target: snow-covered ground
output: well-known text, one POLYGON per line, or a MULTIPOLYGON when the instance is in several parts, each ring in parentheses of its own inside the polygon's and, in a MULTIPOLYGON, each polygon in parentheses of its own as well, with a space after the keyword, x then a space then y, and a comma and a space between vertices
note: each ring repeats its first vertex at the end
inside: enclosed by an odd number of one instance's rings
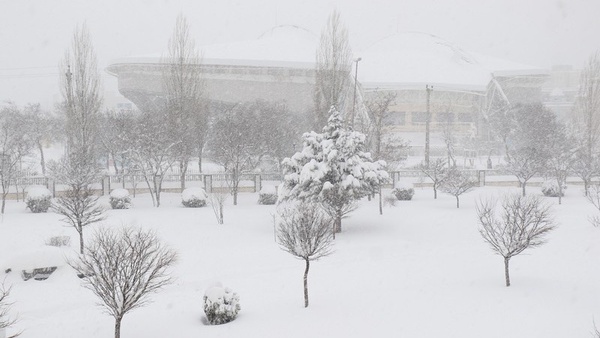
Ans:
MULTIPOLYGON (((479 235, 474 203, 481 194, 519 193, 519 188, 479 188, 461 197, 461 208, 456 210, 454 197, 442 194, 435 201, 430 188, 418 188, 412 201, 399 201, 395 207, 385 207, 383 217, 378 214, 377 201, 365 201, 343 224, 344 230, 336 239, 332 255, 312 264, 309 276, 310 307, 303 308, 302 279, 304 264, 279 248, 275 242, 272 218, 276 206, 257 205, 258 194, 241 193, 238 206, 226 205, 224 225, 218 226, 211 207, 189 209, 182 207, 180 194, 163 194, 161 208, 152 208, 149 195, 137 195, 130 210, 109 210, 104 226, 137 225, 155 230, 163 241, 178 251, 179 260, 173 271, 177 281, 154 296, 152 303, 127 315, 123 322, 121 337, 472 337, 590 337, 594 318, 600 324, 600 229, 591 226, 586 220, 595 210, 582 196, 581 187, 569 187, 562 205, 550 197, 559 226, 549 236, 547 245, 526 252, 511 260, 512 287, 504 287, 503 261, 490 250, 479 235), (239 294, 242 309, 237 319, 225 325, 207 326, 203 321, 202 298, 206 289, 218 281, 239 294)), ((96 306, 97 299, 90 291, 81 287, 81 281, 65 263, 46 281, 22 281, 17 271, 5 274, 5 268, 28 263, 32 254, 48 251, 44 244, 52 236, 70 236, 72 245, 61 254, 69 258, 79 248, 76 230, 62 225, 57 214, 31 214, 23 202, 9 201, 0 225, 0 277, 12 289, 13 310, 20 315, 16 330, 23 330, 22 338, 53 337, 110 337, 113 333, 113 319, 96 306)), ((540 195, 540 189, 531 187, 528 193, 540 195)), ((87 239, 96 226, 85 229, 87 239)), ((100 200, 109 208, 106 195, 100 200)))

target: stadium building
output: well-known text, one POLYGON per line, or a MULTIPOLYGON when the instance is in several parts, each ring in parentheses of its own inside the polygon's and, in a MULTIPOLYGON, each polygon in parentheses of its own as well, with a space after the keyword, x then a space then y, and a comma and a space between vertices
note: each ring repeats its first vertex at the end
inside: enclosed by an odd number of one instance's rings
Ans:
MULTIPOLYGON (((432 132, 439 132, 446 126, 452 126, 458 133, 481 135, 486 132, 485 123, 488 116, 507 103, 541 102, 542 98, 542 87, 549 74, 547 70, 468 52, 437 36, 416 32, 408 32, 387 37, 358 52, 353 67, 351 84, 354 88, 354 76, 357 75, 357 116, 368 118, 364 103, 379 92, 395 92, 396 98, 390 108, 390 118, 386 121, 387 127, 416 139, 412 146, 418 146, 420 138, 410 134, 422 134, 427 117, 427 86, 433 87, 430 93, 430 119, 432 132)), ((260 99, 279 102, 285 101, 290 109, 303 114, 313 110, 313 91, 315 80, 315 55, 319 40, 316 34, 295 26, 279 26, 263 34, 257 40, 202 46, 202 70, 210 100, 218 102, 239 102, 260 99)), ((161 77, 165 65, 158 55, 142 57, 130 57, 113 61, 106 70, 118 78, 119 91, 141 110, 158 108, 165 98, 161 77)), ((348 96, 354 96, 350 87, 348 96)))

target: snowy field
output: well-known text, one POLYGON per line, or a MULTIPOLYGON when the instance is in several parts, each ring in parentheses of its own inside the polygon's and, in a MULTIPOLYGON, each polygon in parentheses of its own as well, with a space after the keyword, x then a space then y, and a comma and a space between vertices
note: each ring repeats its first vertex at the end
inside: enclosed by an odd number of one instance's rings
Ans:
MULTIPOLYGON (((586 220, 595 210, 582 196, 580 187, 570 186, 560 206, 555 198, 550 198, 559 226, 549 235, 547 244, 511 259, 512 287, 504 287, 503 258, 494 255, 478 233, 475 206, 477 196, 519 192, 518 188, 479 188, 461 197, 461 208, 456 210, 454 197, 442 194, 434 201, 431 189, 417 189, 413 200, 385 208, 383 217, 379 215, 376 201, 366 201, 343 223, 344 231, 337 236, 332 255, 312 264, 309 276, 310 307, 303 308, 302 279, 304 264, 279 248, 275 242, 272 217, 276 207, 257 205, 258 194, 241 194, 238 206, 226 205, 224 226, 218 226, 211 208, 188 209, 180 205, 180 194, 164 194, 162 207, 153 209, 149 195, 138 195, 130 210, 109 210, 104 226, 137 225, 155 230, 163 241, 178 251, 179 260, 173 271, 177 281, 154 296, 152 303, 125 316, 122 328, 122 337, 468 337, 591 337, 594 318, 600 326, 600 229, 592 227, 586 220), (202 299, 205 289, 218 280, 239 294, 242 309, 236 321, 220 326, 206 326, 203 320, 202 299)), ((112 337, 114 320, 95 305, 97 300, 90 291, 81 287, 81 282, 70 267, 64 264, 46 281, 22 281, 17 271, 5 274, 4 269, 28 262, 22 255, 44 249, 44 243, 52 236, 69 235, 72 245, 61 255, 68 256, 79 248, 76 230, 63 225, 56 214, 31 214, 22 202, 10 201, 0 226, 0 278, 13 287, 13 310, 19 314, 18 330, 23 330, 22 338, 53 337, 112 337)), ((528 188, 529 194, 540 194, 539 188, 528 188)), ((85 229, 88 238, 96 225, 85 229)), ((107 196, 101 199, 108 209, 107 196)))

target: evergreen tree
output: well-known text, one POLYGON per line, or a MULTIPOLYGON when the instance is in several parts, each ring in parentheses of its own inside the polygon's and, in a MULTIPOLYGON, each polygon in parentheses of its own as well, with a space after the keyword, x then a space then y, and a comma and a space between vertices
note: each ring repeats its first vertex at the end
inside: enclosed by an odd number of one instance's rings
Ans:
POLYGON ((366 152, 365 135, 359 132, 345 129, 339 112, 332 106, 327 124, 323 129, 323 133, 310 132, 303 135, 303 150, 294 154, 291 158, 284 159, 282 163, 284 178, 280 201, 292 199, 319 203, 334 220, 334 233, 341 232, 341 219, 356 208, 355 202, 363 197, 377 192, 380 185, 389 179, 388 173, 384 170, 385 161, 372 161, 370 153, 366 152))

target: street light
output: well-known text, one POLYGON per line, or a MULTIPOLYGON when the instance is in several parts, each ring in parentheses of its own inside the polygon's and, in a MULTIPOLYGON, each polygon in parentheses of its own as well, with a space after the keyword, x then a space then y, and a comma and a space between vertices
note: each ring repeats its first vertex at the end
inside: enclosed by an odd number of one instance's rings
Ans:
POLYGON ((362 59, 360 56, 353 61, 356 63, 355 67, 354 86, 353 105, 351 117, 351 124, 353 130, 354 128, 355 111, 356 103, 357 81, 358 65, 358 64, 362 59))

